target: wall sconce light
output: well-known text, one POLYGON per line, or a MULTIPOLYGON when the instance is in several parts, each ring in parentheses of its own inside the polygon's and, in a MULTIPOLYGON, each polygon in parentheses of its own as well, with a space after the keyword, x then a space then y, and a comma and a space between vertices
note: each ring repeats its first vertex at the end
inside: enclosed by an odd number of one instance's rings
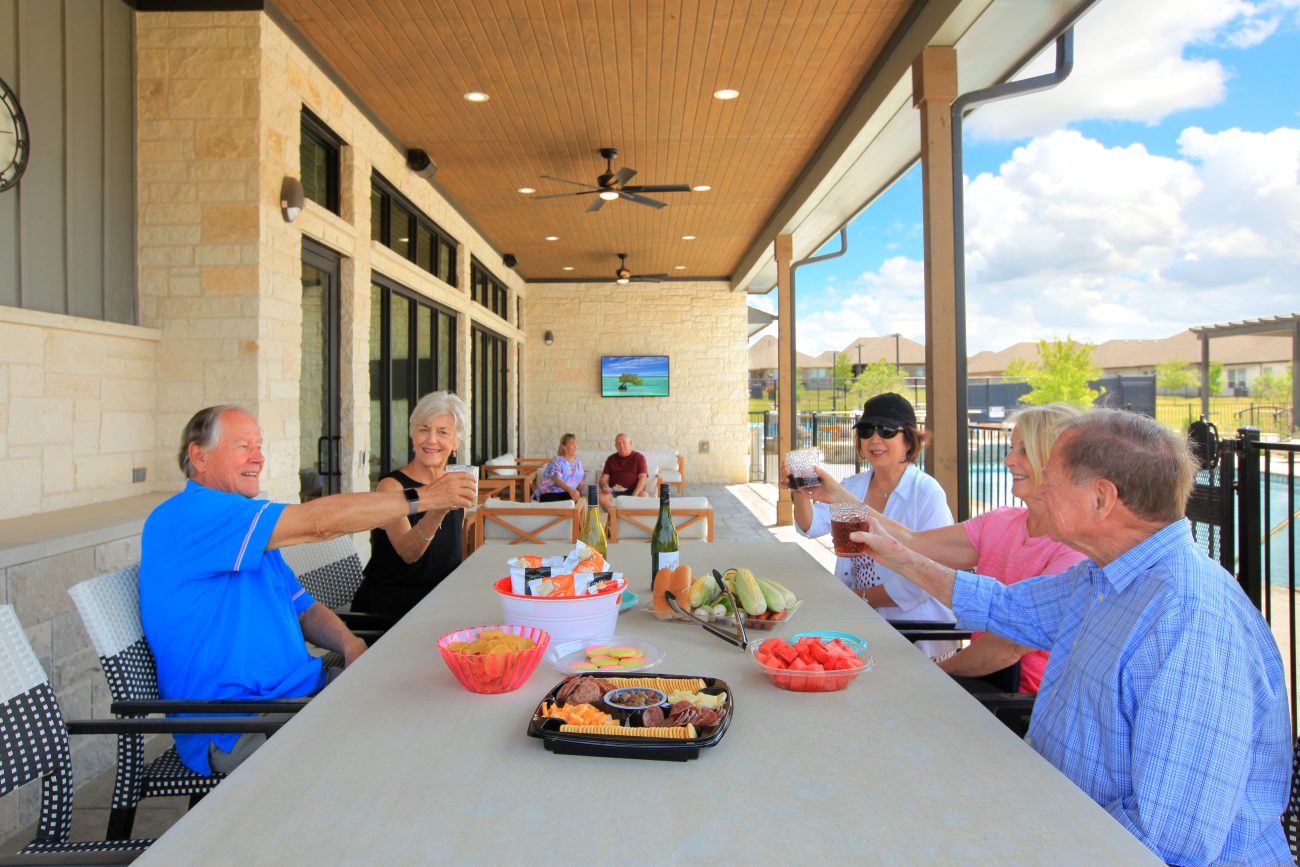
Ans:
POLYGON ((546 345, 552 345, 554 341, 554 337, 552 332, 548 330, 544 334, 543 340, 546 345))
POLYGON ((298 179, 287 175, 283 181, 280 196, 280 205, 285 221, 291 223, 297 219, 303 209, 304 199, 303 187, 298 179))

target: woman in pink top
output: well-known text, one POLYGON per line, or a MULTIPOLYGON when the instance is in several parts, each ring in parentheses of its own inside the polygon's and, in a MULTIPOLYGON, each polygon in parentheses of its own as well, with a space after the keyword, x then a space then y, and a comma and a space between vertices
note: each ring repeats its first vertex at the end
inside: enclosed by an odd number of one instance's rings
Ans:
MULTIPOLYGON (((1056 574, 1083 559, 1084 555, 1048 537, 1046 513, 1036 495, 1052 446, 1064 423, 1079 414, 1078 410, 1062 403, 1024 409, 1014 416, 1010 452, 1003 461, 1012 478, 1011 493, 1025 503, 1025 507, 1002 507, 958 524, 916 532, 874 511, 873 515, 904 545, 950 568, 973 571, 1009 584, 1039 575, 1056 574)), ((981 690, 979 679, 1020 661, 1020 692, 1036 694, 1046 663, 1048 652, 1022 646, 995 635, 978 633, 968 646, 937 664, 973 692, 981 690)), ((819 472, 825 487, 829 477, 819 472)))

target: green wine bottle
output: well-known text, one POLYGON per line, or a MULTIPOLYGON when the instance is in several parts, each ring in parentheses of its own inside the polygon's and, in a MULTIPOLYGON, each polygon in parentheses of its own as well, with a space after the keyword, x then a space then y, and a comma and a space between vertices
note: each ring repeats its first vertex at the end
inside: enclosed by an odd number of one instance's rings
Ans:
POLYGON ((600 517, 596 485, 589 485, 587 493, 587 509, 579 533, 579 540, 597 551, 603 558, 607 556, 607 541, 600 517))
POLYGON ((652 563, 650 593, 654 592, 654 578, 662 568, 676 569, 679 564, 679 544, 678 535, 672 520, 670 509, 669 484, 660 484, 660 512, 650 541, 651 559, 652 563))

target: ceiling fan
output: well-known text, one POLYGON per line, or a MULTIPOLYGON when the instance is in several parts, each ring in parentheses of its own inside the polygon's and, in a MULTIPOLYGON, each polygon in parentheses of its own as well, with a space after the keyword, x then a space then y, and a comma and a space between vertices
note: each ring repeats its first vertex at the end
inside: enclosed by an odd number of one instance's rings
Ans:
POLYGON ((660 282, 668 279, 668 274, 662 274, 633 275, 626 267, 627 253, 618 253, 617 255, 620 260, 620 265, 615 273, 616 279, 615 283, 624 284, 639 282, 660 282))
POLYGON ((625 166, 615 171, 611 162, 618 154, 618 150, 612 146, 599 149, 600 154, 606 161, 606 171, 597 177, 595 186, 589 184, 546 175, 541 178, 587 188, 580 192, 534 196, 533 199, 546 199, 573 196, 596 195, 597 197, 587 209, 588 213, 598 211, 606 202, 621 198, 636 203, 660 209, 665 207, 667 203, 641 195, 648 192, 691 192, 691 186, 687 184, 653 185, 630 185, 626 183, 637 174, 636 170, 625 166))

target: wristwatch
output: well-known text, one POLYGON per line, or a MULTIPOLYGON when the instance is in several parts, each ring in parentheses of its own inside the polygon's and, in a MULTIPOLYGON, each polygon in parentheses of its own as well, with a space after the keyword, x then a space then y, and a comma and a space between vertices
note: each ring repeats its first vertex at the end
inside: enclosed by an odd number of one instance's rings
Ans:
POLYGON ((409 504, 408 513, 408 517, 412 517, 420 511, 419 504, 419 498, 420 496, 418 488, 404 488, 403 492, 409 504))

